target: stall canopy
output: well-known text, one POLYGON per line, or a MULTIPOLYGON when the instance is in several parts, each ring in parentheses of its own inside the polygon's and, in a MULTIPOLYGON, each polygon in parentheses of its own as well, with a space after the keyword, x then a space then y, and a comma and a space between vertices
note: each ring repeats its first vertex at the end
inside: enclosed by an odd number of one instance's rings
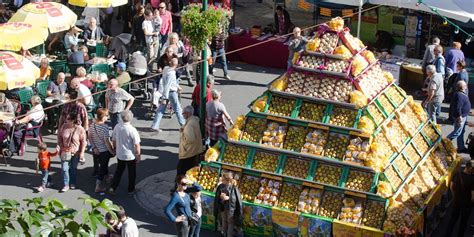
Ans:
POLYGON ((360 6, 361 2, 363 4, 369 1, 367 0, 321 0, 316 2, 321 3, 326 3, 339 4, 351 6, 360 6))
POLYGON ((473 0, 423 0, 423 4, 417 5, 418 0, 369 0, 369 3, 374 4, 392 6, 401 8, 405 8, 433 13, 430 7, 437 8, 438 13, 446 17, 450 18, 464 22, 474 21, 474 7, 473 0))

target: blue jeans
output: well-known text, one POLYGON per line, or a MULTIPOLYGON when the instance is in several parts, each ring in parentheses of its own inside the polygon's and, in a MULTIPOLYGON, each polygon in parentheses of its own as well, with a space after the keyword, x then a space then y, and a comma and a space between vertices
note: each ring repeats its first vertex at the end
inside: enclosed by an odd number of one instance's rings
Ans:
MULTIPOLYGON (((457 149, 460 150, 464 150, 466 149, 464 140, 465 126, 467 118, 468 117, 463 117, 460 123, 459 124, 456 120, 454 123, 454 130, 446 137, 451 140, 457 139, 457 149)), ((454 118, 455 120, 457 119, 455 118, 454 118)))
MULTIPOLYGON (((179 125, 182 126, 185 124, 185 120, 182 114, 181 106, 178 97, 178 93, 175 91, 170 91, 169 94, 169 103, 171 103, 173 109, 177 117, 179 125)), ((157 108, 154 120, 152 124, 152 129, 159 129, 160 123, 164 113, 166 110, 167 105, 159 104, 161 105, 157 108)))
POLYGON ((117 124, 122 122, 121 116, 120 113, 110 113, 110 121, 112 129, 113 131, 113 129, 117 124))
POLYGON ((42 183, 41 186, 46 187, 48 183, 49 182, 50 182, 49 170, 45 169, 47 170, 41 170, 42 179, 42 183))
POLYGON ((224 48, 221 49, 213 50, 212 51, 213 65, 211 66, 210 73, 212 74, 213 69, 215 66, 217 62, 217 56, 219 55, 220 62, 223 67, 224 75, 225 76, 229 75, 228 74, 227 62, 224 48))
POLYGON ((64 184, 64 186, 75 185, 76 183, 76 178, 77 168, 79 161, 79 155, 76 154, 71 157, 71 160, 67 161, 61 161, 61 168, 64 184))
POLYGON ((436 120, 437 115, 438 115, 441 110, 441 102, 431 102, 427 104, 427 108, 428 118, 435 123, 437 123, 436 120))
POLYGON ((201 218, 200 218, 198 223, 197 224, 190 227, 189 235, 187 236, 192 237, 199 237, 200 233, 201 224, 202 222, 201 218))

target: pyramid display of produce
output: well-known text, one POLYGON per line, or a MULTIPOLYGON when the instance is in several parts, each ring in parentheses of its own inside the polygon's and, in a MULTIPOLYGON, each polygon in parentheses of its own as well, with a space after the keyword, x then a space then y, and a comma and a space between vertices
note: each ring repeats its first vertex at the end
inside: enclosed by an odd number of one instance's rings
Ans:
MULTIPOLYGON (((358 38, 352 36, 341 18, 335 18, 327 24, 320 25, 302 53, 295 53, 293 60, 294 66, 269 84, 268 90, 258 97, 249 105, 250 111, 247 115, 238 117, 234 126, 228 132, 228 140, 222 140, 206 152, 206 162, 202 162, 200 168, 190 173, 211 194, 218 183, 219 173, 225 170, 235 171, 245 205, 256 205, 295 213, 301 216, 328 221, 332 227, 332 235, 336 236, 341 225, 348 226, 363 232, 399 234, 403 232, 423 231, 424 227, 436 226, 437 218, 431 216, 443 202, 451 172, 459 163, 451 142, 442 139, 439 127, 429 121, 423 108, 394 83, 392 75, 382 70, 380 63, 358 38)), ((248 220, 244 220, 244 225, 255 226, 248 220)), ((306 236, 307 232, 299 230, 300 236, 306 236)))

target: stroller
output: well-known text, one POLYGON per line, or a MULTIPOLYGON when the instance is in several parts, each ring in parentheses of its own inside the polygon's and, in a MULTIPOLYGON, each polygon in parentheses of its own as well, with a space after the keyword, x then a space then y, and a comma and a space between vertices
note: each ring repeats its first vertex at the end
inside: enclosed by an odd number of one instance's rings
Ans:
POLYGON ((146 100, 150 100, 152 96, 152 91, 148 89, 150 88, 148 79, 143 80, 138 82, 134 82, 149 75, 146 59, 142 52, 136 50, 130 57, 128 67, 128 71, 131 75, 132 81, 129 87, 129 91, 132 95, 137 96, 142 96, 146 100))

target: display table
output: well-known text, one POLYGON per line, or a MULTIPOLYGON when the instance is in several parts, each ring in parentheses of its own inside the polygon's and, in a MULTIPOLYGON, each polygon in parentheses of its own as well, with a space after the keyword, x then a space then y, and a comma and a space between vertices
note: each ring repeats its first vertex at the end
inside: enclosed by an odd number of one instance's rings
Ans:
MULTIPOLYGON (((260 66, 269 67, 280 68, 285 69, 287 65, 287 61, 289 53, 288 46, 283 43, 285 42, 279 42, 274 40, 269 42, 268 42, 252 47, 233 53, 227 55, 227 59, 230 61, 238 61, 260 66)), ((242 35, 230 35, 228 39, 228 46, 227 53, 235 50, 262 42, 256 38, 252 38, 249 34, 244 34, 242 35)))
POLYGON ((423 85, 424 80, 421 65, 422 60, 418 59, 410 58, 405 58, 403 59, 401 58, 394 57, 390 59, 381 60, 381 64, 383 69, 392 73, 397 84, 401 86, 403 89, 411 91, 412 90, 419 90, 423 85))

